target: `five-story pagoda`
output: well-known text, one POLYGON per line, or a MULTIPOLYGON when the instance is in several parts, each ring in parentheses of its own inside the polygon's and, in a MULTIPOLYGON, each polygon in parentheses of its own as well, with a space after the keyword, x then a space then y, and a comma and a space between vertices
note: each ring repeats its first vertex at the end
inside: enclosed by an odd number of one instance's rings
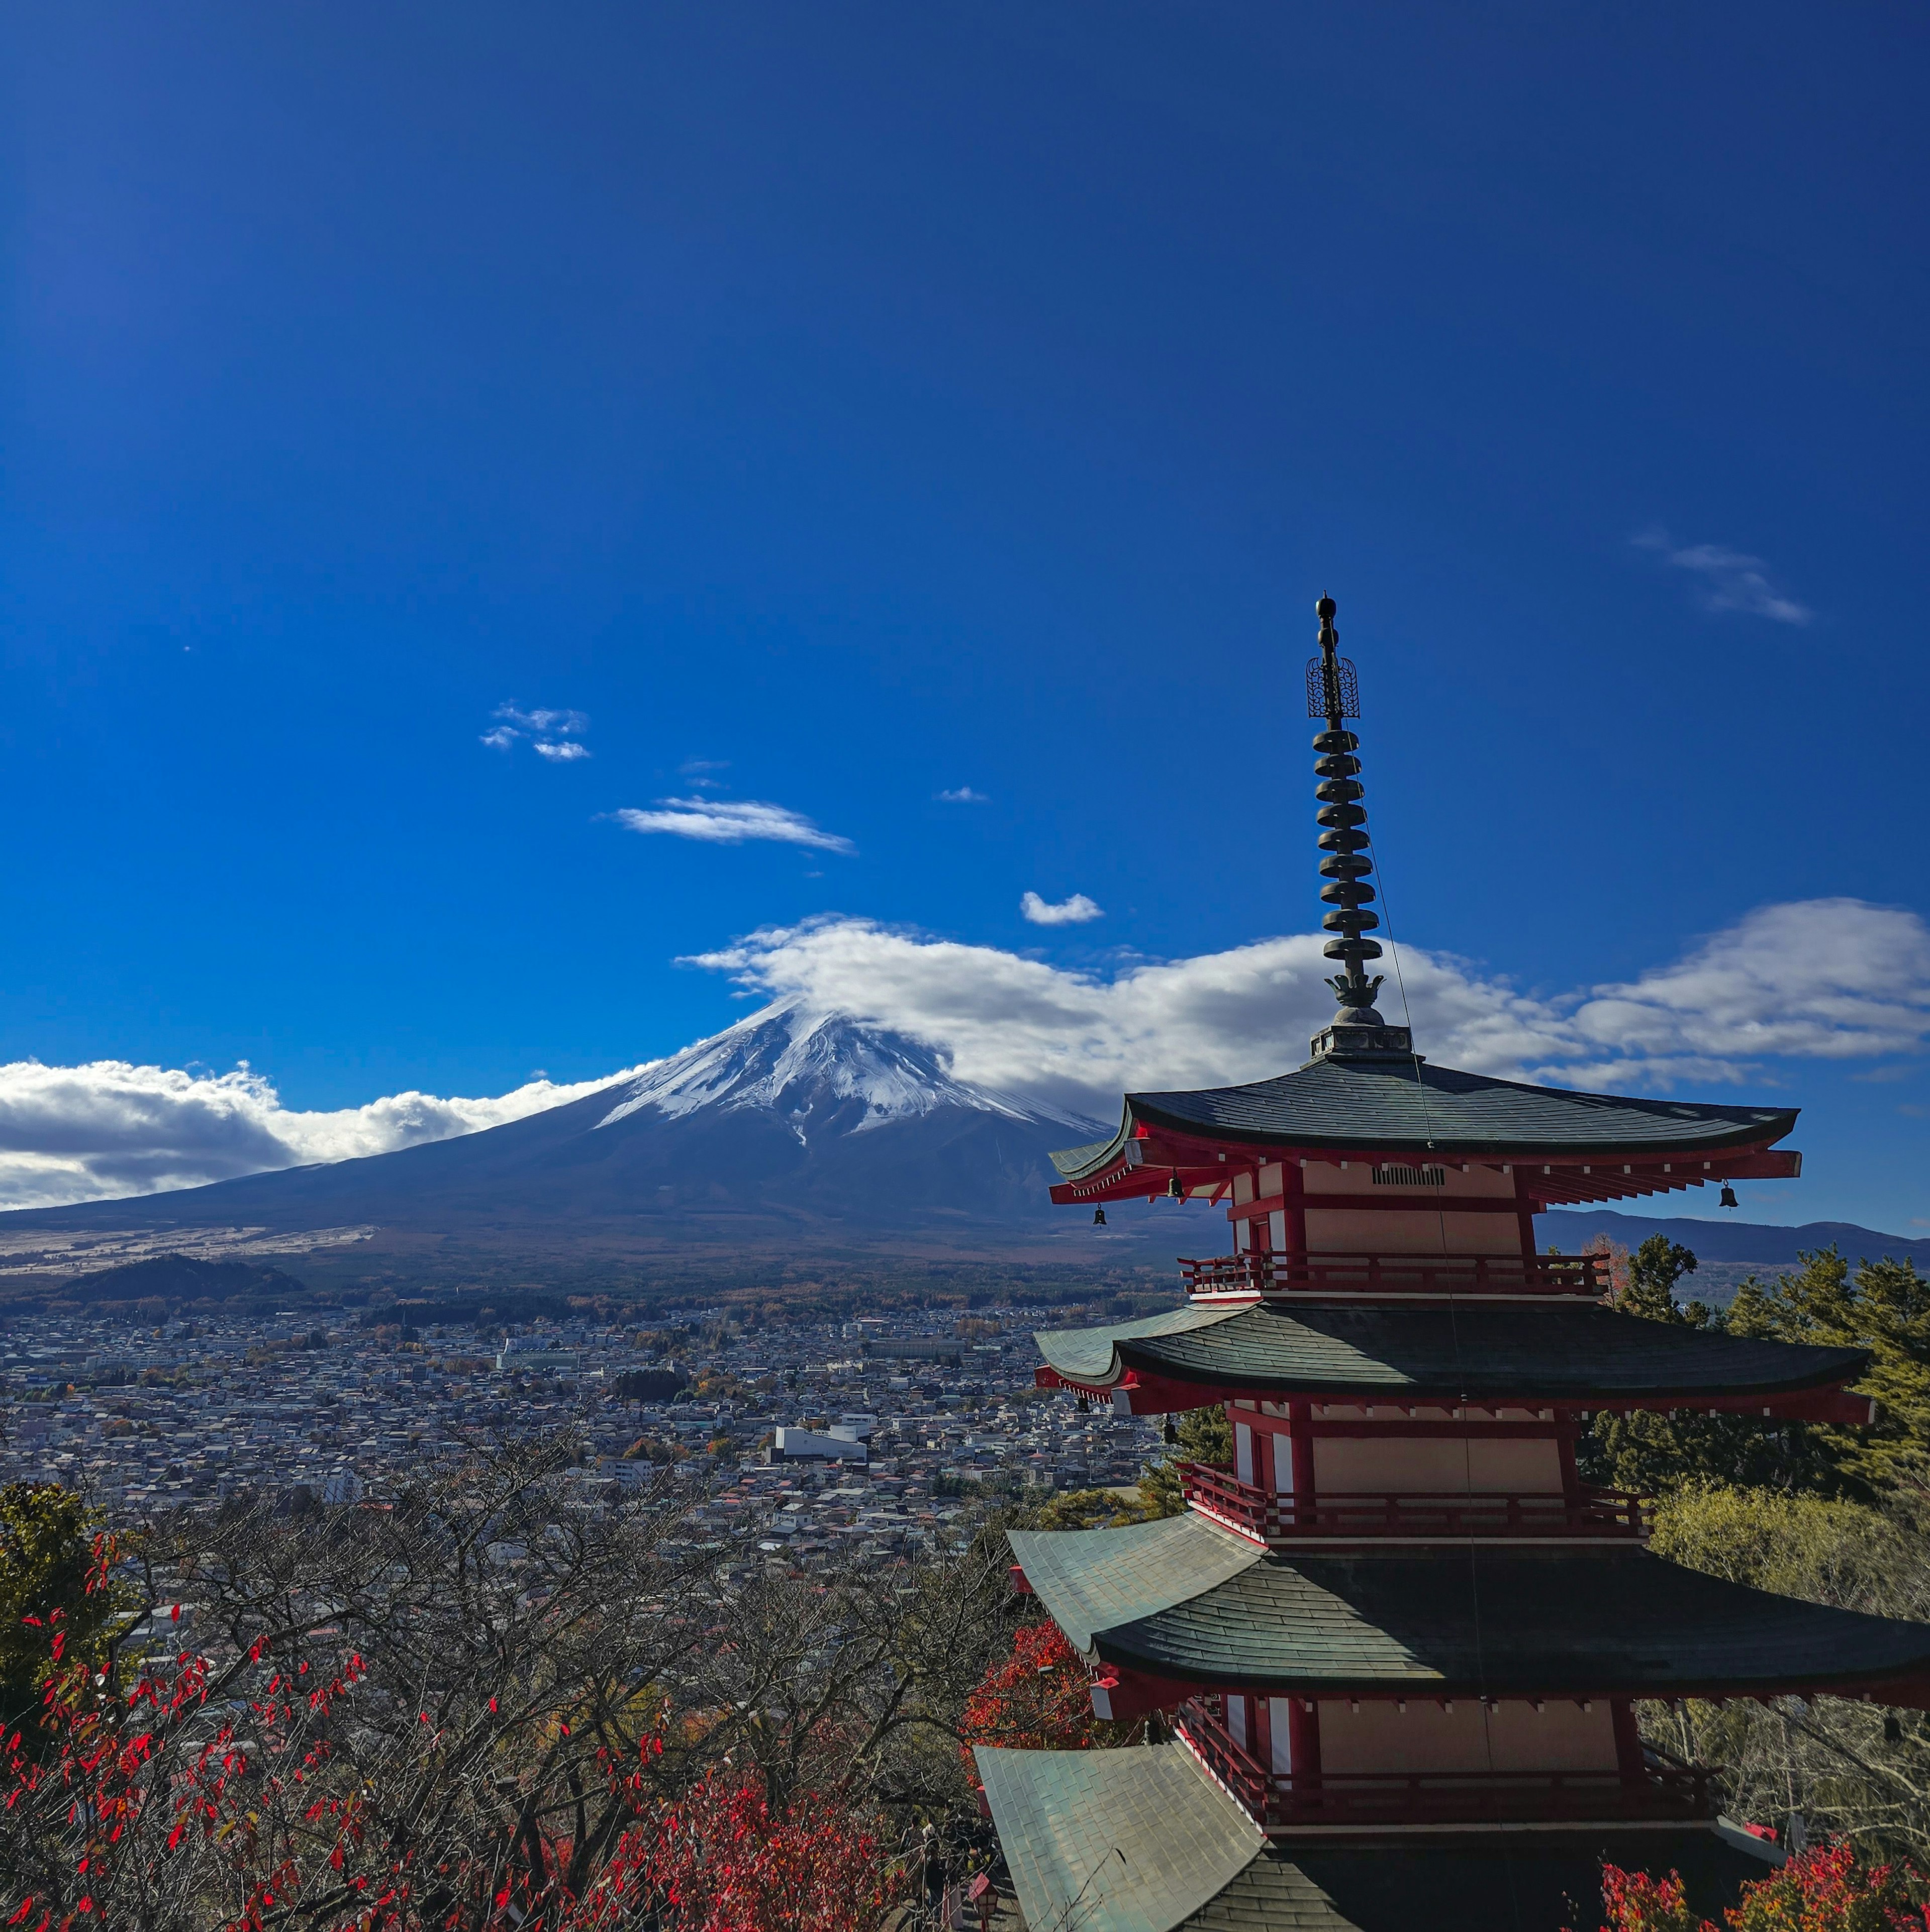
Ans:
POLYGON ((1728 1412, 1792 1420, 1866 1423, 1871 1406, 1845 1388, 1867 1366, 1862 1352, 1730 1337, 1612 1311, 1601 1259, 1535 1253, 1532 1216, 1546 1207, 1799 1172, 1790 1110, 1640 1100, 1535 1087, 1431 1065, 1377 1010, 1373 870, 1361 776, 1355 679, 1322 598, 1319 655, 1308 666, 1327 944, 1339 1010, 1299 1071, 1240 1088, 1128 1095, 1115 1136, 1059 1156, 1055 1201, 1091 1205, 1158 1194, 1223 1204, 1233 1232, 1229 1256, 1186 1264, 1187 1303, 1170 1313, 1110 1327, 1040 1334, 1039 1383, 1141 1414, 1225 1406, 1235 1448, 1231 1472, 1189 1465, 1183 1514, 1117 1530, 1013 1534, 1016 1572, 1088 1661, 1100 1715, 1154 1715, 1160 1743, 1085 1753, 980 1749, 977 1759, 1022 1913, 1031 1927, 1152 1932, 1178 1928, 1411 1928, 1591 1924, 1600 1859, 1681 1873, 1707 1905, 1764 1867, 1765 1846, 1715 1815, 1705 1771, 1667 1758, 1638 1736, 1632 1700, 1834 1694, 1930 1708, 1930 1628, 1778 1598, 1671 1564, 1646 1550, 1644 1500, 1580 1481, 1576 1438, 1603 1412, 1728 1412))

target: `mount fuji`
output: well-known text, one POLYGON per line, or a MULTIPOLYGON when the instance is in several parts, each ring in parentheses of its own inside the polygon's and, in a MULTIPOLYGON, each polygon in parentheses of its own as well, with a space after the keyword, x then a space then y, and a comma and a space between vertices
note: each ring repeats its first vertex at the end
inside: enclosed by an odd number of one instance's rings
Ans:
POLYGON ((710 1108, 725 1114, 749 1112, 780 1120, 803 1150, 840 1136, 860 1134, 952 1111, 983 1114, 1060 1132, 1103 1132, 1091 1120, 953 1078, 932 1048, 839 1013, 813 1014, 800 1003, 784 1003, 768 1009, 631 1077, 596 1130, 603 1132, 647 1109, 665 1120, 682 1120, 710 1108))
POLYGON ((275 1238, 324 1230, 361 1232, 377 1251, 560 1258, 716 1252, 939 1250, 958 1253, 1042 1250, 1072 1218, 1049 1204, 1050 1150, 1103 1137, 1105 1127, 1073 1113, 959 1080, 933 1048, 843 1014, 780 1003, 665 1060, 555 1108, 473 1134, 358 1160, 267 1172, 160 1195, 0 1215, 0 1238, 16 1252, 36 1233, 98 1238, 141 1231, 191 1246, 194 1232, 221 1229, 275 1238))

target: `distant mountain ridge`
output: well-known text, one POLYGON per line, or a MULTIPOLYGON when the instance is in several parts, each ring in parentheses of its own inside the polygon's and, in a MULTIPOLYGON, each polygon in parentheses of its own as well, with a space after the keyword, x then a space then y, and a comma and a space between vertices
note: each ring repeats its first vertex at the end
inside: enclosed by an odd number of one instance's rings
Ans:
MULTIPOLYGON (((170 1246, 203 1230, 260 1229, 269 1240, 326 1230, 372 1237, 339 1256, 339 1268, 461 1280, 522 1267, 547 1278, 627 1267, 673 1253, 687 1279, 737 1271, 773 1277, 813 1256, 1015 1256, 1088 1270, 1169 1264, 1173 1253, 1223 1251, 1229 1234, 1217 1212, 1115 1211, 1108 1228, 1049 1202, 1050 1151, 1102 1138, 1103 1125, 1053 1106, 962 1081, 934 1048, 851 1016, 788 1001, 763 1009, 714 1036, 561 1106, 480 1132, 359 1160, 262 1174, 171 1193, 0 1215, 0 1232, 74 1234, 79 1250, 104 1232, 154 1231, 170 1246)), ((1630 1248, 1656 1232, 1691 1247, 1709 1269, 1778 1265, 1833 1241, 1851 1260, 1886 1253, 1930 1264, 1930 1240, 1906 1240, 1847 1224, 1815 1222, 1796 1228, 1577 1209, 1538 1216, 1539 1239, 1573 1252, 1600 1234, 1630 1248)))
POLYGON ((1659 1233, 1692 1250, 1704 1263, 1764 1265, 1795 1263, 1800 1254, 1835 1245, 1851 1262, 1886 1256, 1930 1264, 1930 1239, 1910 1239, 1878 1232, 1853 1224, 1820 1221, 1793 1227, 1682 1217, 1649 1218, 1601 1210, 1563 1210, 1543 1214, 1536 1220, 1544 1243, 1552 1242, 1568 1252, 1577 1251, 1598 1234, 1631 1250, 1651 1234, 1659 1233))
POLYGON ((62 1284, 61 1292, 68 1298, 83 1301, 136 1301, 154 1297, 172 1301, 204 1298, 224 1300, 246 1296, 260 1300, 277 1298, 298 1300, 307 1293, 305 1283, 280 1269, 236 1261, 212 1261, 178 1254, 167 1254, 76 1276, 62 1284))
POLYGON ((7 1230, 246 1226, 279 1232, 362 1223, 426 1240, 554 1252, 560 1244, 615 1250, 865 1246, 881 1236, 990 1252, 1038 1243, 1064 1231, 1070 1218, 1049 1203, 1050 1150, 1097 1138, 1101 1126, 1063 1110, 958 1080, 935 1050, 905 1036, 793 1001, 767 1008, 643 1071, 551 1110, 473 1134, 343 1162, 268 1172, 161 1195, 0 1216, 7 1230))

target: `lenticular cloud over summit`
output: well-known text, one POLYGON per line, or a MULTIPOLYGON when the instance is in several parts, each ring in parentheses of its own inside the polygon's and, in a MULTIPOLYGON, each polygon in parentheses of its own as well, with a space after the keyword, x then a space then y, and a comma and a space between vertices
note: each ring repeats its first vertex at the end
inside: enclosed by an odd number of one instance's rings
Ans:
MULTIPOLYGON (((1121 1091, 1238 1084, 1291 1069, 1333 1010, 1319 934, 1286 935, 1191 958, 1130 964, 1109 975, 1069 970, 1038 958, 850 918, 828 917, 757 933, 688 962, 731 976, 743 991, 791 1014, 797 1040, 858 1042, 867 1027, 929 1049, 931 1080, 950 1079, 1077 1118, 1115 1119, 1121 1091), (850 1019, 857 1028, 813 1029, 810 1018, 850 1019)), ((1766 906, 1636 980, 1536 998, 1451 956, 1402 946, 1400 979, 1420 1048, 1433 1060, 1476 1072, 1613 1090, 1760 1082, 1777 1060, 1875 1060, 1919 1052, 1930 1034, 1930 929, 1912 912, 1833 898, 1766 906)), ((495 1098, 443 1098, 412 1090, 329 1112, 286 1108, 270 1079, 245 1066, 219 1075, 106 1060, 65 1069, 26 1060, 0 1067, 0 1206, 45 1206, 186 1186, 261 1171, 383 1153, 515 1121, 662 1066, 663 1081, 636 1091, 670 1113, 714 1081, 723 1043, 743 1023, 676 1056, 578 1084, 536 1080, 495 1098)), ((854 1064, 825 1077, 868 1094, 884 1075, 854 1064)), ((1390 1018, 1402 1013, 1399 986, 1382 994, 1390 1018)))
MULTIPOLYGON (((865 920, 832 918, 764 931, 690 962, 730 973, 749 991, 851 1015, 938 1046, 960 1079, 1108 1117, 1122 1091, 1236 1084, 1298 1064, 1309 1037, 1333 1012, 1320 934, 1289 935, 1179 961, 1130 965, 1108 978, 989 947, 932 938, 865 920)), ((1862 1059, 1918 1051, 1930 1031, 1930 928, 1910 911, 1834 898, 1766 907, 1637 981, 1588 988, 1560 998, 1533 997, 1451 955, 1400 947, 1400 978, 1382 994, 1391 1018, 1405 1000, 1420 1048, 1433 1059, 1471 1071, 1611 1090, 1637 1084, 1734 1084, 1757 1077, 1772 1058, 1862 1059)))

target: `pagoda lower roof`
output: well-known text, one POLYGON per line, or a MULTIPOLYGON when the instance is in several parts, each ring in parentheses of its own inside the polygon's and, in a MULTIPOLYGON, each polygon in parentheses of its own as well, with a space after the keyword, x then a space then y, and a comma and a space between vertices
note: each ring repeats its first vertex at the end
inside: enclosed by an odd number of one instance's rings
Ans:
POLYGON ((1431 1555, 1277 1555, 1191 1512, 1147 1524, 1090 1532, 1010 1532, 1013 1556, 1045 1608, 1078 1649, 1101 1660, 1169 1683, 1301 1696, 1736 1696, 1835 1690, 1930 1708, 1930 1627, 1775 1595, 1670 1563, 1644 1550, 1522 1552, 1478 1546, 1431 1555))
POLYGON ((979 1747, 975 1756, 1022 1916, 1035 1929, 1076 1924, 1082 1932, 1490 1932, 1499 1918, 1518 1932, 1555 1932, 1565 1925, 1594 1923, 1604 1856, 1627 1868, 1681 1874, 1691 1907, 1711 1916, 1733 1901, 1743 1881, 1769 1876, 1781 1856, 1731 1826, 1517 1832, 1476 1831, 1368 1845, 1269 1844, 1248 1816, 1181 1744, 1088 1750, 1018 1750, 979 1747))
POLYGON ((1110 1139, 1053 1154, 1052 1160, 1064 1180, 1083 1180, 1117 1162, 1142 1127, 1212 1143, 1362 1153, 1422 1150, 1438 1159, 1652 1160, 1671 1153, 1703 1156, 1718 1151, 1766 1145, 1790 1132, 1798 1115, 1794 1109, 1652 1100, 1538 1086, 1430 1065, 1417 1058, 1376 1060, 1326 1057, 1275 1078, 1236 1087, 1127 1094, 1121 1127, 1110 1139))
POLYGON ((1266 1840, 1253 1820, 1225 1790, 1207 1776, 1184 1744, 1173 1743, 1129 1749, 1039 1751, 980 1748, 976 1760, 1022 1915, 1028 1928, 1076 1924, 1085 1932, 1171 1932, 1232 1882, 1262 1851, 1266 1840))
POLYGON ((1129 1376, 1195 1388, 1202 1402, 1226 1390, 1360 1400, 1438 1398, 1458 1402, 1559 1401, 1580 1406, 1625 1400, 1768 1396, 1837 1387, 1864 1372, 1868 1352, 1741 1337, 1653 1321, 1589 1304, 1383 1306, 1329 1302, 1296 1294, 1259 1303, 1194 1304, 1137 1321, 1096 1328, 1039 1331, 1034 1338, 1049 1368, 1066 1382, 1099 1391, 1129 1376))

